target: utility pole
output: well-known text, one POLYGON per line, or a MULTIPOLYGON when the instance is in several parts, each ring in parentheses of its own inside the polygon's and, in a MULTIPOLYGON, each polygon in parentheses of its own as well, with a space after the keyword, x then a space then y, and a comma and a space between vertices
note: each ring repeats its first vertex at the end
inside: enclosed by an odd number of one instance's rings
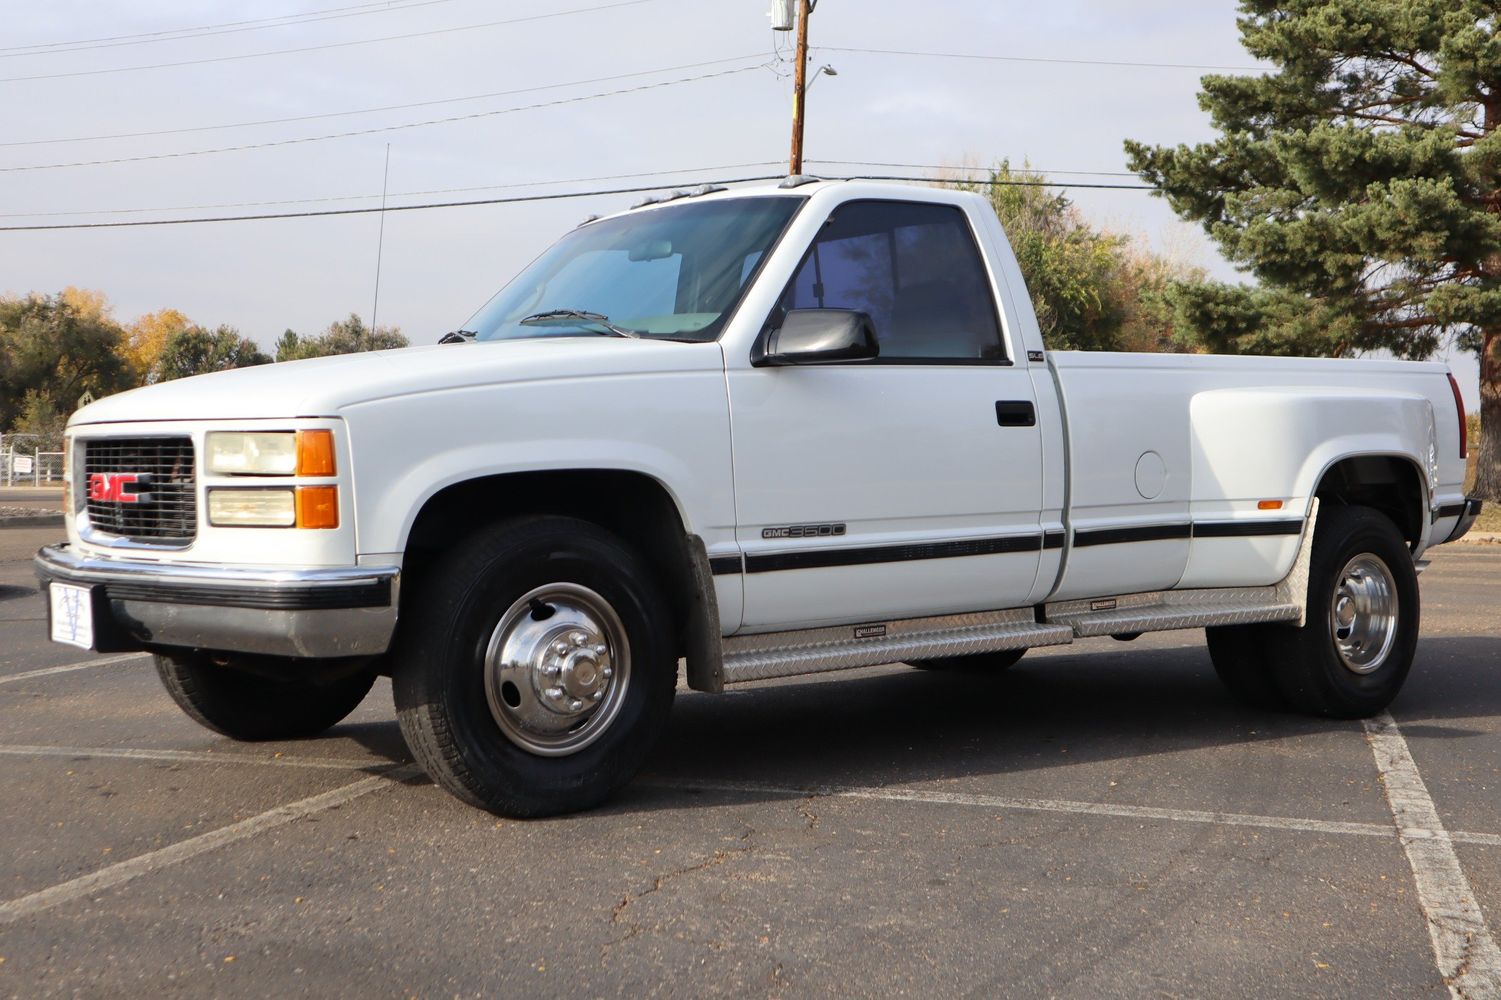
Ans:
POLYGON ((807 86, 806 74, 808 41, 808 21, 814 6, 814 0, 797 0, 798 6, 796 48, 794 79, 793 117, 789 171, 792 176, 802 174, 805 111, 805 97, 807 86))

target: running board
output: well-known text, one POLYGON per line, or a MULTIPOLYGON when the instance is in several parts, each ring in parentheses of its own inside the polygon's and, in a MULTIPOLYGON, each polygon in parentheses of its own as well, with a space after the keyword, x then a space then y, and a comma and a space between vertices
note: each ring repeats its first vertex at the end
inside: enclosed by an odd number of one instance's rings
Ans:
POLYGON ((731 637, 723 641, 723 681, 727 684, 909 661, 1071 643, 1074 629, 1062 624, 1039 624, 1031 608, 1015 610, 931 617, 869 624, 731 637))
MULTIPOLYGON (((1309 567, 1319 504, 1317 497, 1311 503, 1293 566, 1283 581, 1268 587, 1166 591, 1045 604, 1040 620, 1034 608, 951 615, 729 637, 722 640, 722 684, 729 684, 924 659, 1068 644, 1077 638, 1229 625, 1277 622, 1305 624, 1309 567)), ((722 690, 716 683, 700 690, 722 690)))
POLYGON ((1046 622, 1066 625, 1079 638, 1243 624, 1296 621, 1303 610, 1298 603, 1278 599, 1277 587, 1262 588, 1145 593, 1105 599, 1089 599, 1046 604, 1043 616, 1046 622))

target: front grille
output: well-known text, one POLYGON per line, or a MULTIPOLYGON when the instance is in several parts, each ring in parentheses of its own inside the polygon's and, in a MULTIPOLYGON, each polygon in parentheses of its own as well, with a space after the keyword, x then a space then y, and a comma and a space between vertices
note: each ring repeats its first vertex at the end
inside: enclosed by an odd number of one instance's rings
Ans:
POLYGON ((89 440, 85 442, 84 484, 89 522, 94 529, 143 543, 180 544, 192 541, 197 534, 194 447, 188 437, 145 437, 89 440), (123 493, 142 496, 137 502, 107 498, 119 481, 111 477, 121 473, 135 474, 135 481, 123 487, 123 493))

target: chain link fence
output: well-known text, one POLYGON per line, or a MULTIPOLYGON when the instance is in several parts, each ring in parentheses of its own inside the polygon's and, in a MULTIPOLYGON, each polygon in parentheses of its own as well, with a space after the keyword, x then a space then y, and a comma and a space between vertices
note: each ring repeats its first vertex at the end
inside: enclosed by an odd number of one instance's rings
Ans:
POLYGON ((61 485, 63 481, 63 452, 35 450, 35 445, 25 440, 26 435, 6 435, 0 447, 0 486, 13 487, 31 486, 36 487, 61 485))

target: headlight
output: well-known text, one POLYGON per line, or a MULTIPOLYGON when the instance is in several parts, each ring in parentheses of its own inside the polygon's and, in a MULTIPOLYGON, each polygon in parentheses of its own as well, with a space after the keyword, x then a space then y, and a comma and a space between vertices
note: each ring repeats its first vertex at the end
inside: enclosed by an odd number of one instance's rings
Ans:
POLYGON ((206 468, 209 473, 225 475, 291 475, 295 473, 297 453, 296 442, 297 435, 293 432, 212 432, 206 435, 206 468))
POLYGON ((209 489, 208 494, 208 520, 211 525, 227 527, 292 527, 296 522, 296 507, 293 489, 209 489))
POLYGON ((336 474, 332 431, 322 429, 293 432, 210 432, 206 437, 206 469, 210 474, 229 475, 292 475, 330 477, 336 474))

